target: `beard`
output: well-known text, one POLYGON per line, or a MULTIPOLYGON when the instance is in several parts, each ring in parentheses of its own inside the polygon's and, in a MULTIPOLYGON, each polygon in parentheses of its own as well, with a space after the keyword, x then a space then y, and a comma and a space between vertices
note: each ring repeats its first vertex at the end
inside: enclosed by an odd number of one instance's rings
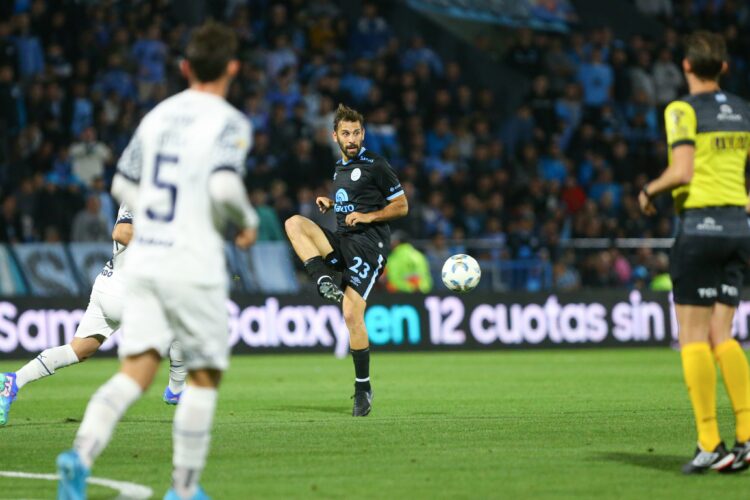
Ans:
POLYGON ((362 140, 358 143, 347 143, 336 140, 338 144, 343 156, 349 161, 350 161, 356 158, 362 146, 362 140))

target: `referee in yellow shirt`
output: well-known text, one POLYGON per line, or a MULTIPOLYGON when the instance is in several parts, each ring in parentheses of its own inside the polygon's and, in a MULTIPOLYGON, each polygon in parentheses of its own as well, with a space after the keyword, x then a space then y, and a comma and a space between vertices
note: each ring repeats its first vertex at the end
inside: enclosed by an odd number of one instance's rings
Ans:
POLYGON ((683 472, 688 474, 714 470, 733 473, 750 467, 750 372, 747 359, 740 345, 731 335, 733 317, 740 298, 739 294, 750 258, 750 233, 746 213, 748 198, 745 185, 745 168, 750 146, 750 106, 740 98, 722 91, 718 85, 719 76, 727 69, 725 41, 719 35, 700 30, 688 37, 682 66, 689 88, 689 95, 670 103, 665 111, 665 124, 669 149, 669 165, 661 176, 644 186, 639 196, 640 207, 646 215, 653 215, 656 209, 650 200, 659 193, 671 191, 680 222, 670 261, 670 273, 673 283, 684 377, 694 412, 698 435, 698 447, 692 460, 683 466, 683 472), (736 423, 736 446, 728 452, 720 437, 716 417, 716 361, 719 366, 734 410, 736 423))

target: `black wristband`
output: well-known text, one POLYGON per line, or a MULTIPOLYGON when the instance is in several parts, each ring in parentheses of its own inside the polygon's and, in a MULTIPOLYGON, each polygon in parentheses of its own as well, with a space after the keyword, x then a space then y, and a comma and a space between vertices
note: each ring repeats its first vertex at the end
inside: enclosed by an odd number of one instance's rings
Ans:
POLYGON ((648 192, 647 188, 649 184, 647 182, 642 188, 642 190, 641 190, 646 196, 650 201, 652 199, 652 195, 648 192))

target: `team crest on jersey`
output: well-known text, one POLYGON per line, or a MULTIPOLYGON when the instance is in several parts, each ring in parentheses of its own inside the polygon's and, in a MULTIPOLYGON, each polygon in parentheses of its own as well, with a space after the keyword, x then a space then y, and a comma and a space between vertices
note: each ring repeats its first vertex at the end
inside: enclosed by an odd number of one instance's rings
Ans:
POLYGON ((354 181, 355 181, 359 180, 361 176, 361 172, 360 168, 355 168, 352 172, 351 176, 351 180, 354 181))

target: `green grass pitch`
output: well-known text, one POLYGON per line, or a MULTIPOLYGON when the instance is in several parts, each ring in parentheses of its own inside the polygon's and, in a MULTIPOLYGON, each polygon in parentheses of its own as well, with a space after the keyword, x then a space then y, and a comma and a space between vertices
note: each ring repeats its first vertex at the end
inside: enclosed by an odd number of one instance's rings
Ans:
MULTIPOLYGON (((209 462, 201 483, 215 499, 276 498, 507 498, 740 499, 750 498, 750 472, 726 477, 715 473, 698 477, 682 477, 678 467, 694 452, 695 432, 677 353, 665 348, 651 349, 465 353, 373 354, 372 371, 375 393, 373 414, 359 420, 350 417, 353 371, 350 360, 338 360, 329 355, 271 355, 234 358, 221 391, 209 462)), ((0 470, 53 473, 56 454, 70 446, 89 396, 117 368, 115 360, 96 359, 26 387, 12 409, 10 425, 0 429, 0 470)), ((167 372, 164 366, 156 385, 124 417, 111 444, 95 465, 94 476, 149 485, 160 499, 168 487, 171 464, 171 420, 174 409, 159 400, 167 372)), ((53 498, 56 486, 53 482, 0 478, 0 498, 53 498)), ((726 393, 719 387, 719 411, 722 434, 730 446, 733 442, 733 419, 726 393)), ((112 490, 90 487, 91 498, 113 498, 112 490)), ((16 369, 20 362, 0 361, 1 371, 16 369)))

